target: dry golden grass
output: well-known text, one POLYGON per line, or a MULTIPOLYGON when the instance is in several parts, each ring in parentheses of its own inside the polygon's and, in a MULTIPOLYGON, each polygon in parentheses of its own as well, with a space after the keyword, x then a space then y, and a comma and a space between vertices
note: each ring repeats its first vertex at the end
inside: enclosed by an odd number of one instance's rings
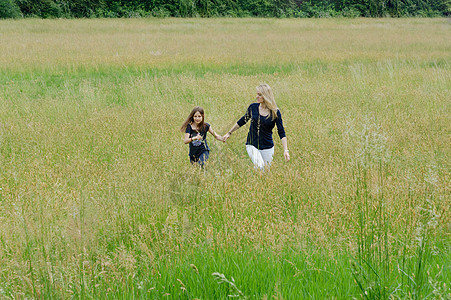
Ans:
POLYGON ((293 20, 259 19, 170 19, 114 20, 116 21, 94 19, 81 22, 77 20, 33 20, 1 21, 1 26, 0 65, 2 69, 25 70, 34 68, 87 67, 107 65, 124 66, 168 66, 174 64, 198 64, 217 66, 231 64, 285 64, 324 60, 328 62, 347 61, 405 59, 418 61, 449 60, 449 41, 445 38, 449 33, 449 22, 444 19, 406 19, 401 22, 395 19, 326 19, 313 21, 304 19, 293 20))
POLYGON ((330 258, 344 251, 355 251, 360 199, 355 191, 365 183, 368 203, 376 208, 382 198, 390 227, 390 247, 397 250, 401 242, 410 243, 413 252, 418 228, 432 221, 436 222, 431 238, 439 253, 449 244, 450 201, 449 197, 450 67, 450 24, 445 19, 364 19, 304 20, 231 19, 145 19, 140 20, 34 20, 0 21, 0 143, 0 252, 1 278, 13 282, 7 288, 23 296, 45 288, 32 277, 48 278, 58 295, 81 294, 82 285, 75 284, 84 276, 101 280, 105 286, 124 286, 138 272, 157 274, 162 271, 159 259, 194 249, 269 249, 278 255, 287 249, 328 254, 330 258), (292 161, 283 162, 280 142, 276 141, 276 156, 270 171, 262 174, 254 170, 244 150, 246 129, 240 129, 225 145, 208 138, 213 151, 206 172, 190 167, 179 127, 193 106, 200 105, 206 109, 206 120, 221 134, 225 133, 254 100, 255 86, 264 81, 272 86, 284 118, 292 161))

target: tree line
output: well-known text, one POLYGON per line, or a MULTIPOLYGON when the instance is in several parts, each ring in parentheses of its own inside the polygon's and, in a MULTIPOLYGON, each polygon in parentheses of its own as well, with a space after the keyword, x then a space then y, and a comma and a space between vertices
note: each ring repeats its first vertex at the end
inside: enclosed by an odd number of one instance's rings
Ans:
POLYGON ((27 17, 50 18, 104 18, 143 17, 276 17, 280 18, 289 17, 309 18, 336 17, 428 17, 449 16, 451 11, 451 0, 0 0, 0 18, 20 18, 27 17))

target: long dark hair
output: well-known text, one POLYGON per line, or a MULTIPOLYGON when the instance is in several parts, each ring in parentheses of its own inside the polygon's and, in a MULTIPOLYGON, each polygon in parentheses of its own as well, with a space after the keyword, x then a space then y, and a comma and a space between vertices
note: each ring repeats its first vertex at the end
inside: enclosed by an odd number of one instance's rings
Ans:
POLYGON ((198 106, 197 106, 193 108, 193 109, 183 124, 180 129, 180 131, 184 132, 189 123, 190 124, 194 123, 194 121, 193 117, 196 112, 199 112, 202 116, 202 120, 199 125, 199 128, 196 128, 200 131, 203 130, 205 126, 204 117, 204 110, 202 107, 198 106))

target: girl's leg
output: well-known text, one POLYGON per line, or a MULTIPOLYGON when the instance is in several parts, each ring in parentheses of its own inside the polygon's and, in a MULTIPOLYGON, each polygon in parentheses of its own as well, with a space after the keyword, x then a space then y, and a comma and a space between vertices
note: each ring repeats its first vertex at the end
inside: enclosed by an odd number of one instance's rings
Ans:
POLYGON ((208 160, 209 156, 209 151, 206 151, 202 153, 199 157, 198 163, 203 167, 206 161, 208 160))
POLYGON ((190 159, 190 163, 192 164, 196 164, 194 163, 198 162, 198 158, 196 156, 192 155, 190 155, 189 157, 190 159))
POLYGON ((246 145, 246 149, 248 153, 249 156, 254 164, 255 168, 265 169, 264 168, 265 163, 261 154, 258 149, 251 145, 246 145))
POLYGON ((273 148, 263 150, 259 150, 259 153, 260 151, 262 157, 265 164, 266 165, 270 165, 273 159, 274 151, 274 147, 271 147, 273 148))

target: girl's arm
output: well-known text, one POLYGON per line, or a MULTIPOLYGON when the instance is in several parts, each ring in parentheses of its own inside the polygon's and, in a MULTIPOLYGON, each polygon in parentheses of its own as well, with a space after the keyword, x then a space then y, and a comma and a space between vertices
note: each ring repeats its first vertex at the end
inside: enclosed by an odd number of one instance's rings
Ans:
POLYGON ((203 138, 199 135, 195 136, 196 137, 191 138, 189 133, 185 133, 184 139, 184 143, 186 144, 190 143, 194 140, 199 140, 203 138))
POLYGON ((184 143, 187 144, 191 142, 192 142, 192 138, 191 140, 190 135, 189 133, 185 133, 184 139, 184 143))
POLYGON ((211 126, 210 127, 208 131, 208 132, 212 134, 215 138, 216 139, 220 141, 223 141, 223 137, 219 135, 213 130, 211 126))

